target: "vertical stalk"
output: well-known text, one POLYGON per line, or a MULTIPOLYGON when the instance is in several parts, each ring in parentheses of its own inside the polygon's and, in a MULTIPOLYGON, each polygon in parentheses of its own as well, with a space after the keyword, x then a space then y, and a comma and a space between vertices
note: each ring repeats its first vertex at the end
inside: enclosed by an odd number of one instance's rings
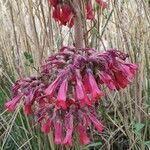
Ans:
POLYGON ((79 0, 73 0, 73 4, 75 13, 75 19, 74 32, 75 46, 76 49, 82 48, 84 47, 83 38, 83 27, 82 18, 82 14, 81 1, 79 0))

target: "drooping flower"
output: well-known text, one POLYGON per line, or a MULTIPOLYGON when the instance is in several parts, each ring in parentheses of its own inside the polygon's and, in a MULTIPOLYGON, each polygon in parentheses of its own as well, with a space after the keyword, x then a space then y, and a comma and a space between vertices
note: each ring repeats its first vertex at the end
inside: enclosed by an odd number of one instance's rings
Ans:
POLYGON ((45 91, 46 94, 50 97, 52 97, 60 81, 60 76, 58 76, 53 83, 51 83, 45 91))
POLYGON ((70 22, 73 17, 73 15, 72 10, 69 5, 65 4, 63 4, 62 7, 61 20, 60 21, 62 25, 66 25, 69 21, 70 22))
POLYGON ((137 70, 138 66, 134 64, 130 64, 124 63, 126 64, 121 63, 123 64, 120 64, 125 74, 130 81, 132 80, 137 70))
POLYGON ((71 114, 67 114, 65 117, 65 121, 66 131, 66 135, 63 141, 63 144, 70 146, 72 146, 72 140, 73 126, 73 115, 71 114))
POLYGON ((80 123, 79 123, 77 128, 78 130, 80 140, 80 144, 83 145, 89 144, 90 142, 90 140, 86 132, 86 127, 84 126, 80 123))
POLYGON ((76 76, 76 83, 75 88, 76 96, 77 100, 82 101, 84 100, 85 96, 85 92, 83 86, 83 84, 80 78, 81 77, 76 76))
POLYGON ((56 21, 60 23, 62 25, 66 25, 64 26, 69 25, 67 26, 71 28, 74 24, 74 15, 73 11, 71 7, 68 3, 61 3, 61 5, 59 1, 55 2, 57 1, 53 2, 51 2, 53 7, 53 17, 55 20, 56 21))
POLYGON ((60 86, 58 93, 57 99, 57 103, 56 103, 59 108, 67 109, 66 108, 66 99, 68 86, 68 82, 67 77, 62 83, 60 86))
POLYGON ((97 130, 98 131, 101 133, 103 131, 104 127, 102 123, 92 114, 89 114, 89 117, 92 122, 97 130))
POLYGON ((62 124, 59 119, 58 121, 57 119, 55 126, 55 144, 62 144, 62 124))
POLYGON ((78 71, 77 75, 78 74, 76 77, 75 93, 76 98, 79 102, 81 107, 84 107, 87 103, 87 105, 91 105, 91 103, 87 95, 86 96, 86 92, 82 82, 81 79, 80 73, 78 71))
POLYGON ((41 130, 41 131, 47 134, 50 132, 51 124, 51 119, 49 119, 42 125, 41 130))
POLYGON ((116 88, 116 87, 113 80, 109 74, 103 71, 100 71, 99 76, 100 76, 100 80, 105 84, 106 84, 107 87, 111 90, 115 90, 116 88))
POLYGON ((5 107, 11 112, 15 110, 16 108, 17 103, 19 102, 22 96, 23 95, 18 95, 16 96, 10 101, 6 103, 5 102, 5 107))
POLYGON ((89 90, 92 98, 92 100, 97 100, 101 98, 103 95, 104 97, 104 93, 99 89, 95 79, 93 75, 92 74, 90 69, 88 69, 87 72, 87 79, 86 77, 87 81, 88 84, 87 87, 88 89, 89 87, 88 92, 89 90))

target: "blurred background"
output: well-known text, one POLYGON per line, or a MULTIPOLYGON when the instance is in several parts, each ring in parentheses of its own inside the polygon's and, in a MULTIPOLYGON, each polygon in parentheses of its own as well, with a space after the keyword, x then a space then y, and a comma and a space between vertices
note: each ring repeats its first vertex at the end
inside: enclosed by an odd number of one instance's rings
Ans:
MULTIPOLYGON (((92 23, 91 21, 84 23, 84 35, 87 46, 95 48, 99 51, 104 51, 110 48, 116 48, 129 54, 131 62, 139 65, 139 69, 133 82, 125 89, 111 93, 109 91, 105 91, 109 94, 104 97, 98 109, 99 114, 104 123, 106 128, 101 137, 97 136, 98 133, 94 132, 92 134, 92 144, 82 147, 79 149, 88 150, 86 149, 97 150, 101 149, 104 150, 141 150, 150 149, 150 64, 150 0, 111 0, 107 9, 103 10, 95 4, 94 6, 94 10, 96 18, 92 23)), ((5 150, 43 150, 54 149, 63 150, 63 147, 54 145, 50 135, 44 135, 40 130, 40 126, 36 124, 33 118, 25 116, 20 106, 14 113, 8 113, 3 104, 10 99, 12 95, 11 90, 12 85, 17 79, 29 76, 37 75, 40 68, 39 67, 49 55, 59 51, 62 46, 73 46, 74 40, 73 33, 73 29, 61 26, 53 20, 51 8, 48 3, 48 0, 1 0, 0 3, 0 149, 5 150)), ((77 149, 76 145, 72 149, 78 150, 77 149)))

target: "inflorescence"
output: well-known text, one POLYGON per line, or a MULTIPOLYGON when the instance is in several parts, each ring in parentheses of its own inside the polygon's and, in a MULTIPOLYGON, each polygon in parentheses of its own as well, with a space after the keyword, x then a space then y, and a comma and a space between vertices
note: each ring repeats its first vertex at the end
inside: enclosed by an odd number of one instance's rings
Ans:
POLYGON ((54 132, 54 140, 56 144, 61 144, 70 146, 72 145, 74 132, 76 132, 79 134, 80 142, 82 145, 90 143, 90 139, 87 130, 93 128, 94 128, 100 133, 103 131, 104 127, 97 114, 96 110, 96 106, 105 94, 102 90, 102 85, 106 87, 111 90, 119 90, 126 87, 132 80, 137 70, 137 65, 130 63, 126 62, 128 55, 124 53, 114 49, 110 49, 103 53, 98 52, 94 49, 90 48, 76 49, 75 48, 63 47, 59 52, 49 57, 45 64, 41 66, 41 70, 40 75, 36 77, 32 77, 16 81, 12 88, 13 94, 13 99, 5 104, 5 105, 9 111, 15 111, 18 102, 22 101, 24 106, 24 110, 25 114, 30 115, 34 115, 39 123, 41 124, 41 130, 46 133, 49 133, 52 129, 54 132))

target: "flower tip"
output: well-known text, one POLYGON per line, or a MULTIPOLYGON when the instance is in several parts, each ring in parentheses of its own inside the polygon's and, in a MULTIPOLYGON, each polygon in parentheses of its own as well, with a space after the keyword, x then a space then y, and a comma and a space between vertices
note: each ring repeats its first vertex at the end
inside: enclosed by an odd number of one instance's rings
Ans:
POLYGON ((12 101, 7 102, 5 104, 6 109, 7 108, 9 112, 13 112, 16 108, 16 105, 13 105, 12 101))
POLYGON ((28 115, 32 114, 32 110, 31 105, 25 105, 24 108, 24 112, 27 116, 28 115))
POLYGON ((40 130, 46 134, 48 134, 50 132, 50 128, 45 125, 44 125, 40 128, 42 129, 40 130))

